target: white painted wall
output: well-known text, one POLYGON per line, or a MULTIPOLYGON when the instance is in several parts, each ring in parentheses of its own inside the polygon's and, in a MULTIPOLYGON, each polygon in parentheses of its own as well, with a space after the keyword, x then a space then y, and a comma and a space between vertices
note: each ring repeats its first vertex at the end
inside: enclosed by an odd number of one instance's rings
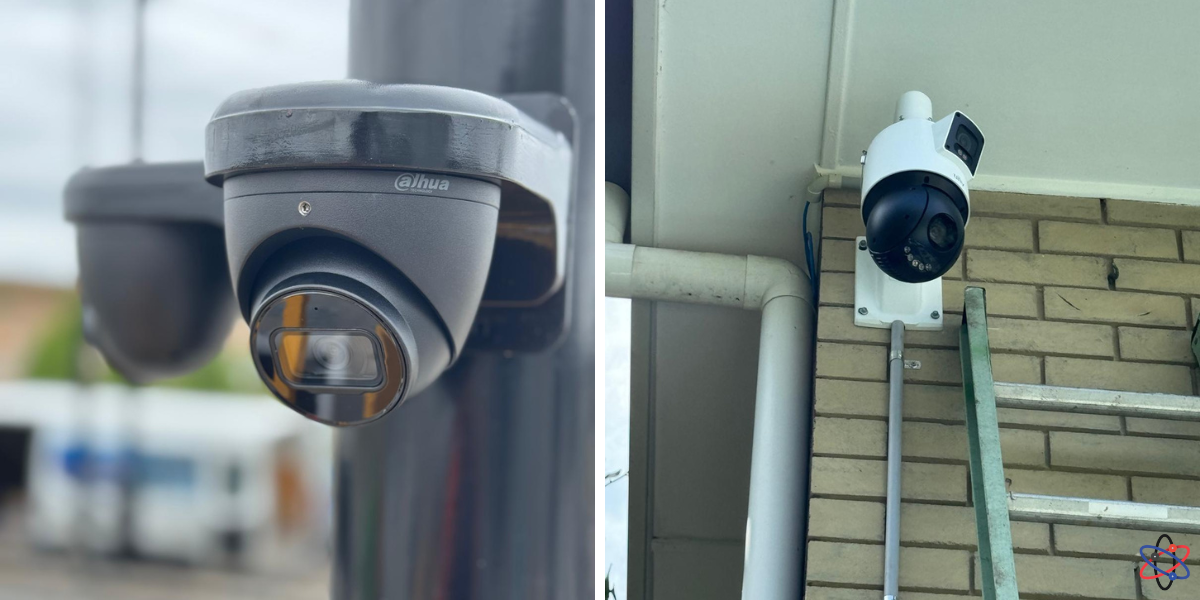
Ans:
MULTIPOLYGON (((778 256, 803 264, 800 230, 803 193, 819 158, 833 7, 831 1, 769 1, 750 3, 717 0, 634 2, 633 142, 631 236, 634 244, 689 250, 778 256)), ((632 315, 629 515, 630 525, 628 597, 696 600, 739 597, 757 361, 759 314, 747 311, 635 301, 632 315)))
POLYGON ((980 125, 987 140, 979 174, 971 186, 981 189, 1200 204, 1200 171, 1193 166, 1200 152, 1200 111, 1195 110, 1200 92, 1200 38, 1196 36, 1200 5, 1185 0, 1151 3, 1084 0, 977 2, 942 0, 911 3, 860 0, 838 3, 837 24, 848 31, 831 48, 837 58, 831 80, 824 158, 826 165, 857 173, 859 156, 876 132, 891 121, 896 98, 907 89, 921 89, 934 100, 935 119, 958 108, 980 125))
MULTIPOLYGON (((632 242, 678 249, 778 256, 803 265, 800 225, 804 191, 817 163, 850 175, 858 173, 858 157, 876 132, 891 121, 897 97, 905 90, 920 89, 932 97, 937 117, 958 108, 973 117, 988 137, 976 189, 1200 203, 1200 137, 1198 36, 1200 3, 1172 0, 1149 4, 1103 0, 1014 1, 760 0, 659 0, 634 3, 632 242)), ((758 315, 741 311, 636 301, 632 313, 629 599, 730 598, 739 595, 757 352, 758 315)))

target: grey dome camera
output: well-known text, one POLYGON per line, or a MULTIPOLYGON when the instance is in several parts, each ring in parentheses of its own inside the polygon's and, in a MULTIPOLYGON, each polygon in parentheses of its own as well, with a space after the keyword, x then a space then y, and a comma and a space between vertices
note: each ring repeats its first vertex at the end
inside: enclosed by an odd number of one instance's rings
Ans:
POLYGON ((565 221, 573 173, 573 150, 567 134, 537 120, 502 99, 464 90, 420 85, 382 85, 350 80, 290 85, 239 92, 218 107, 206 130, 205 177, 224 189, 226 250, 237 306, 250 325, 252 354, 262 379, 278 398, 306 416, 334 425, 372 421, 428 386, 463 352, 481 306, 517 308, 540 305, 561 289, 565 259, 565 221), (516 264, 494 264, 494 250, 516 264))
POLYGON ((422 390, 467 351, 537 352, 555 345, 569 327, 567 272, 574 166, 575 114, 567 101, 554 94, 520 94, 499 98, 461 89, 419 85, 384 85, 350 80, 291 85, 240 92, 222 103, 208 125, 205 162, 131 165, 82 170, 65 189, 66 216, 78 229, 81 292, 87 336, 118 371, 137 384, 185 374, 202 366, 219 352, 237 312, 251 325, 251 352, 261 378, 274 395, 305 417, 336 426, 374 421, 422 390))
POLYGON ((232 326, 236 312, 224 257, 223 202, 220 191, 204 182, 202 165, 197 162, 182 163, 138 164, 82 170, 70 178, 63 193, 66 217, 76 224, 84 336, 102 352, 113 369, 135 384, 187 374, 209 362, 220 350, 232 326))
POLYGON ((897 120, 874 138, 863 158, 862 212, 868 249, 874 262, 890 277, 907 283, 920 283, 939 278, 954 265, 962 251, 969 214, 968 182, 974 177, 984 144, 982 133, 967 116, 957 111, 936 122, 931 121, 932 105, 928 97, 919 92, 907 92, 900 99, 897 109, 897 120))

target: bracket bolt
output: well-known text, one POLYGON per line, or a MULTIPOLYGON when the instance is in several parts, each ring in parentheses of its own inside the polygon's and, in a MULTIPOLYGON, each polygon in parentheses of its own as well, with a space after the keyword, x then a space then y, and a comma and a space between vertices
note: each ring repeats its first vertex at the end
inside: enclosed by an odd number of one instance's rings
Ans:
POLYGON ((311 212, 312 208, 311 204, 307 201, 301 201, 298 206, 298 210, 301 215, 306 216, 311 212))
POLYGON ((939 311, 933 311, 931 314, 931 318, 936 320, 940 318, 940 314, 939 311))
POLYGON ((863 315, 867 315, 869 310, 865 307, 861 307, 859 308, 858 309, 858 314, 863 315))
POLYGON ((861 240, 863 241, 859 241, 858 246, 859 250, 866 250, 867 248, 867 244, 865 240, 861 240))

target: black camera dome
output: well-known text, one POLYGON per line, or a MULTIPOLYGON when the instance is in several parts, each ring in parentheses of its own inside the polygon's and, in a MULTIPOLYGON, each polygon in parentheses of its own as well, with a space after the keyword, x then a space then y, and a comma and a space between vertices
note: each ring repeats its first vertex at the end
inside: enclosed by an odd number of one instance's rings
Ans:
POLYGON ((102 352, 109 365, 132 383, 144 384, 189 373, 211 361, 220 351, 237 316, 224 253, 222 191, 205 183, 200 162, 150 164, 142 163, 80 170, 71 177, 64 190, 65 215, 77 228, 80 291, 86 339, 102 352))
POLYGON ((863 205, 868 249, 874 261, 889 276, 903 282, 918 283, 930 281, 945 274, 956 262, 962 251, 967 210, 966 198, 959 188, 938 174, 921 172, 903 172, 883 179, 871 189, 863 205))

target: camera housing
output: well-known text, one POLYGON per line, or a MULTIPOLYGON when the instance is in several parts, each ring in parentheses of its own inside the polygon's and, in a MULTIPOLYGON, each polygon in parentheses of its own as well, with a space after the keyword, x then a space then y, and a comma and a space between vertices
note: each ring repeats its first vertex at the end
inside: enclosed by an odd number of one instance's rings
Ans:
POLYGON ((968 182, 974 177, 984 145, 984 138, 977 126, 964 114, 956 111, 936 122, 932 122, 932 103, 922 92, 910 91, 902 96, 897 106, 896 121, 878 134, 863 155, 862 216, 865 225, 867 249, 875 263, 887 275, 901 282, 918 283, 934 280, 953 267, 961 253, 970 214, 968 182))
POLYGON ((208 363, 220 350, 231 329, 236 312, 224 254, 222 193, 203 181, 203 166, 197 162, 128 165, 83 169, 70 178, 64 190, 65 216, 76 225, 80 272, 79 281, 85 338, 102 352, 110 366, 129 381, 139 384, 186 374, 208 363))
POLYGON ((220 351, 237 312, 251 325, 251 349, 259 374, 275 396, 306 417, 331 425, 352 425, 377 420, 431 383, 466 352, 540 352, 558 344, 570 327, 568 272, 578 121, 563 97, 542 92, 496 97, 461 89, 421 85, 382 85, 348 79, 242 91, 225 101, 208 124, 205 162, 124 165, 79 171, 65 188, 66 217, 77 226, 85 332, 116 370, 139 385, 188 373, 206 364, 220 351))
POLYGON ((429 385, 466 350, 468 335, 479 338, 481 347, 544 347, 565 330, 565 302, 562 291, 568 247, 566 236, 574 167, 573 113, 561 98, 529 97, 520 100, 545 112, 544 123, 502 99, 466 90, 422 85, 384 85, 345 80, 280 86, 239 92, 220 105, 206 129, 205 178, 224 189, 226 253, 237 306, 251 327, 251 349, 261 378, 280 400, 307 417, 338 426, 374 421, 429 385), (537 331, 538 340, 496 335, 514 320, 519 328, 537 331), (547 305, 557 326, 531 327, 521 316, 543 315, 547 305))

